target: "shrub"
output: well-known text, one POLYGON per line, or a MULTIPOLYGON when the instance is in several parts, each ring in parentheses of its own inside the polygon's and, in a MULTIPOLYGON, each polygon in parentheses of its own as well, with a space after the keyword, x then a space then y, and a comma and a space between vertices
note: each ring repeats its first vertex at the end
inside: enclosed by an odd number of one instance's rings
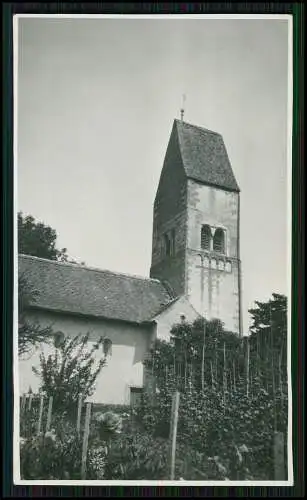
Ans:
POLYGON ((32 367, 33 371, 41 380, 40 392, 48 397, 53 396, 53 409, 61 411, 75 411, 76 402, 81 393, 84 399, 85 399, 93 394, 97 378, 106 363, 106 355, 98 357, 100 358, 95 360, 95 354, 103 348, 105 339, 101 338, 90 346, 89 338, 89 334, 82 336, 80 335, 73 338, 65 337, 61 343, 55 347, 54 352, 46 358, 43 352, 40 356, 40 368, 32 367))

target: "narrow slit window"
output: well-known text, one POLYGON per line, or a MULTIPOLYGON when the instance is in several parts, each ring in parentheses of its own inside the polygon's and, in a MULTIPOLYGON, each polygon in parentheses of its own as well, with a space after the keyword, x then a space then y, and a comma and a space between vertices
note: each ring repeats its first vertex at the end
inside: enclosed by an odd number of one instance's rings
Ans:
POLYGON ((218 228, 219 229, 216 229, 213 240, 213 250, 219 253, 225 253, 225 237, 224 232, 222 229, 218 228))
POLYGON ((201 248, 205 250, 210 250, 211 234, 211 230, 209 226, 208 225, 204 225, 201 229, 201 248))
POLYGON ((174 257, 176 249, 175 244, 175 231, 173 228, 171 235, 171 253, 174 257))
POLYGON ((164 240, 165 254, 166 256, 170 256, 171 254, 171 242, 169 237, 166 233, 164 236, 164 240))

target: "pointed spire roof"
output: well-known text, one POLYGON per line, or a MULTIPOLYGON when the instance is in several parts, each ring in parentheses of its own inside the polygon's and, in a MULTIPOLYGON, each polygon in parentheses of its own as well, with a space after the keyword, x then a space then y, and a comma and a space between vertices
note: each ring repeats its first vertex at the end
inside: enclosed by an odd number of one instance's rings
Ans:
POLYGON ((171 142, 172 136, 177 135, 182 163, 187 177, 202 183, 233 191, 239 192, 240 190, 233 173, 224 142, 222 136, 215 132, 175 119, 174 122, 170 140, 171 142))

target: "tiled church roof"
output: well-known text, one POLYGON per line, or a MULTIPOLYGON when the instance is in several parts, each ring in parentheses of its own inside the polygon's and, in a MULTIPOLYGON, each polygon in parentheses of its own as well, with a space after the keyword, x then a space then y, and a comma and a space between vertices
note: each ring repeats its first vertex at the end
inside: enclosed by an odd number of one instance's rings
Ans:
POLYGON ((25 276, 30 286, 38 292, 33 306, 53 311, 127 321, 137 323, 149 320, 155 316, 172 298, 160 282, 156 280, 75 265, 57 262, 25 255, 19 255, 19 266, 18 273, 25 276))
POLYGON ((206 184, 212 185, 233 191, 239 191, 238 185, 234 176, 223 139, 221 135, 215 132, 178 120, 174 120, 172 134, 177 133, 181 157, 185 172, 187 177, 206 184))

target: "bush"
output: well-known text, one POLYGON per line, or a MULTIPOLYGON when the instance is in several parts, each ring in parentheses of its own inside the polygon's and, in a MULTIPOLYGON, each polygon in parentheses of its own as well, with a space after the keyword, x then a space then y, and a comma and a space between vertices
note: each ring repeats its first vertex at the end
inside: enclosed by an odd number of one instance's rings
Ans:
MULTIPOLYGON (((53 414, 53 428, 48 432, 21 438, 20 455, 21 479, 48 479, 69 480, 81 479, 81 466, 83 435, 76 432, 76 423, 58 414, 53 414)), ((87 461, 87 479, 104 479, 105 469, 111 441, 121 432, 122 424, 121 417, 108 412, 102 415, 100 414, 92 419, 90 430, 87 461)))
MULTIPOLYGON (((272 479, 274 473, 273 466, 273 441, 275 421, 275 415, 278 429, 286 433, 287 417, 287 404, 285 398, 283 402, 284 411, 278 411, 281 407, 280 397, 276 394, 275 407, 271 395, 254 383, 254 397, 247 397, 245 383, 238 381, 236 391, 224 393, 207 386, 204 394, 198 390, 181 393, 180 398, 177 441, 177 453, 178 459, 188 454, 192 469, 194 465, 202 471, 209 479, 226 478, 233 480, 258 479, 272 479)), ((155 398, 153 405, 147 396, 143 397, 142 404, 137 413, 137 420, 144 432, 149 433, 153 439, 169 437, 171 412, 172 386, 165 384, 155 398)))
POLYGON ((168 441, 161 438, 157 438, 153 440, 151 434, 146 434, 135 429, 131 428, 129 432, 122 435, 115 439, 111 444, 105 470, 105 479, 120 480, 134 479, 143 480, 168 479, 167 465, 169 445, 168 441))
POLYGON ((51 479, 79 479, 81 467, 81 461, 82 443, 76 432, 67 426, 56 431, 53 429, 49 432, 36 435, 26 439, 22 438, 20 450, 20 466, 22 479, 42 479, 46 480, 51 479))

